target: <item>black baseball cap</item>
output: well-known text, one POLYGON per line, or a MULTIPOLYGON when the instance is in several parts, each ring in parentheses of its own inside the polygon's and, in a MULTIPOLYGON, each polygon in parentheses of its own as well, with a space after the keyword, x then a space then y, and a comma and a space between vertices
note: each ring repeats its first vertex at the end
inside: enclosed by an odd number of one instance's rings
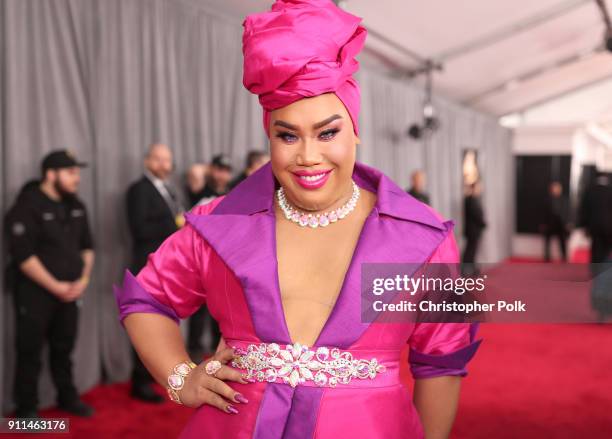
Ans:
POLYGON ((232 165, 230 160, 227 156, 223 154, 219 154, 219 155, 214 156, 212 160, 212 165, 220 168, 224 168, 231 171, 232 169, 232 165))
POLYGON ((82 168, 87 167, 87 163, 78 162, 76 158, 72 152, 68 150, 57 150, 52 152, 45 156, 42 162, 42 168, 43 172, 49 169, 57 169, 74 167, 78 167, 82 168))

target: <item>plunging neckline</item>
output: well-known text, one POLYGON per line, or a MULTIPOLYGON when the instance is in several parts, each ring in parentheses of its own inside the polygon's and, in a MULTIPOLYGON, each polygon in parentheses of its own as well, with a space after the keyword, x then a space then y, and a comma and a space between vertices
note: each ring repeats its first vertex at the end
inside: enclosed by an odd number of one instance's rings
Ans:
MULTIPOLYGON (((378 196, 371 210, 364 220, 349 262, 343 277, 339 292, 323 325, 311 347, 319 346, 322 337, 326 332, 330 324, 331 318, 336 311, 341 301, 347 293, 345 290, 348 275, 355 262, 355 257, 363 243, 364 230, 368 224, 377 213, 378 196)), ((292 345, 296 343, 292 338, 289 329, 282 299, 282 294, 280 286, 280 277, 279 272, 276 224, 276 211, 275 213, 274 203, 269 213, 272 223, 272 238, 273 240, 272 247, 274 263, 274 294, 278 313, 281 317, 286 340, 292 345)))

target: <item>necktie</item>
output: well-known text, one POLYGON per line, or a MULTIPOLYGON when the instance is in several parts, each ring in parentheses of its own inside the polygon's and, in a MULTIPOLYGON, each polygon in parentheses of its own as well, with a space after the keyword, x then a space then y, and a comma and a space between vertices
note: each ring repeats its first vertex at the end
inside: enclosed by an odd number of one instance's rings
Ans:
POLYGON ((180 203, 177 198, 172 188, 167 184, 163 183, 164 188, 167 195, 166 200, 167 203, 174 216, 181 214, 182 210, 180 203))

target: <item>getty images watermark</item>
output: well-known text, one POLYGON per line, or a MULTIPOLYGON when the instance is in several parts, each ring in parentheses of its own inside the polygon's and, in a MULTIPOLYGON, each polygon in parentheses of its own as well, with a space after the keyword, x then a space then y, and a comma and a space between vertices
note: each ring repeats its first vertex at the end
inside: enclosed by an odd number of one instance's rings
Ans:
MULTIPOLYGON (((485 282, 487 275, 473 277, 443 278, 433 278, 422 275, 418 277, 411 277, 406 274, 401 275, 397 274, 392 278, 374 278, 372 286, 372 294, 376 296, 391 293, 404 293, 414 297, 418 292, 443 293, 461 295, 468 293, 477 293, 485 291, 485 282)), ((521 300, 516 300, 510 303, 502 299, 492 303, 487 303, 480 298, 464 303, 453 300, 439 300, 430 293, 430 297, 419 301, 402 300, 397 303, 387 303, 381 298, 372 304, 373 310, 377 312, 418 312, 460 312, 468 314, 476 312, 502 311, 513 312, 526 312, 526 304, 521 300)))
POLYGON ((608 312, 612 317, 612 264, 482 264, 478 267, 455 264, 384 264, 366 263, 362 265, 361 288, 361 316, 363 322, 437 322, 441 323, 460 322, 515 322, 570 323, 600 321, 608 312))

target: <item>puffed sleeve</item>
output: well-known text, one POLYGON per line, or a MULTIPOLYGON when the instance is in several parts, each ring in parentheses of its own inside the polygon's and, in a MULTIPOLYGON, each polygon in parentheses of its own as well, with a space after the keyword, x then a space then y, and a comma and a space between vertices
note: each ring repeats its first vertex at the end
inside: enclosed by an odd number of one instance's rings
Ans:
MULTIPOLYGON (((478 323, 417 323, 413 332, 408 342, 410 347, 409 354, 409 361, 412 375, 415 379, 430 378, 442 376, 465 376, 467 372, 466 366, 475 354, 482 340, 475 340, 478 327, 478 323)), ((457 246, 453 234, 449 233, 428 261, 432 263, 459 263, 459 256, 457 246)))
MULTIPOLYGON (((121 321, 130 313, 154 313, 163 315, 177 322, 193 314, 205 303, 206 297, 205 281, 207 266, 206 262, 213 250, 188 222, 186 225, 166 239, 157 250, 149 255, 146 266, 135 276, 126 269, 123 285, 114 289, 121 321)), ((220 202, 220 198, 208 204, 194 208, 192 214, 207 214, 220 202)))

